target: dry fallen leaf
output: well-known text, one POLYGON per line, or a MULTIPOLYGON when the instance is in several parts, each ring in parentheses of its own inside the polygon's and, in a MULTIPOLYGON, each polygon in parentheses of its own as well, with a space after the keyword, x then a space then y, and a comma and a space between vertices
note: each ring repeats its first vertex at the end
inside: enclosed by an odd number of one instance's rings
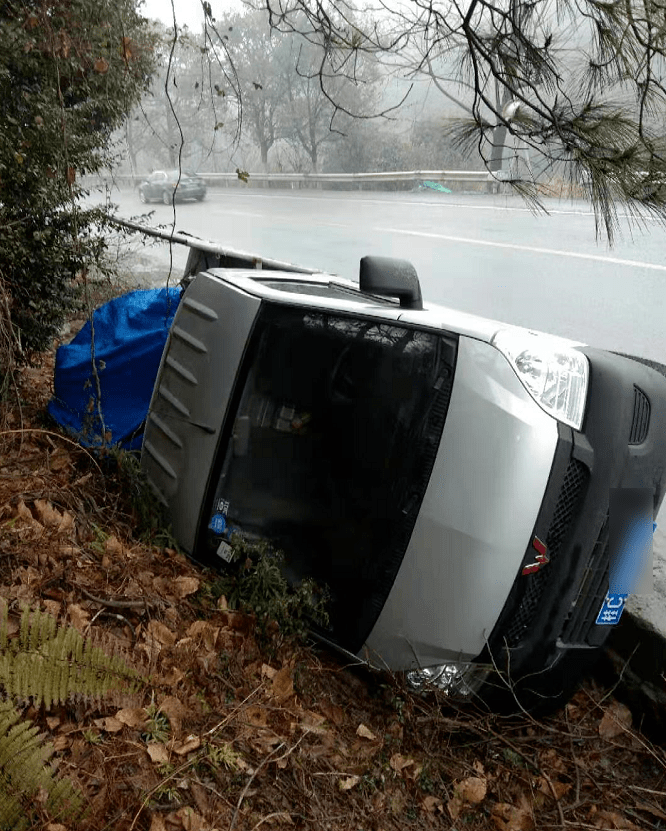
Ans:
POLYGON ((180 682, 185 676, 181 670, 174 666, 171 666, 168 670, 164 672, 162 676, 162 680, 166 686, 174 686, 180 682))
POLYGON ((625 829, 627 831, 640 831, 640 828, 628 819, 617 812, 613 811, 607 811, 603 810, 597 812, 595 818, 594 825, 599 828, 625 829))
POLYGON ((620 702, 614 701, 607 708, 599 725, 599 735, 605 739, 610 739, 622 734, 631 727, 632 721, 632 714, 628 707, 620 702))
POLYGON ((319 709, 324 716, 335 725, 339 726, 343 724, 345 715, 344 710, 340 707, 327 700, 324 700, 319 703, 319 709))
POLYGON ((216 645, 219 634, 219 627, 216 627, 206 621, 198 620, 191 624, 186 633, 188 637, 201 640, 207 650, 211 651, 215 650, 216 645))
POLYGON ((553 780, 549 783, 545 778, 541 777, 539 779, 539 788, 540 792, 553 799, 553 790, 554 792, 554 798, 560 799, 571 789, 572 785, 553 780))
POLYGON ((165 745, 160 743, 152 742, 147 744, 146 749, 153 763, 160 764, 168 764, 169 760, 169 754, 165 745))
POLYGON ((147 719, 147 714, 145 708, 123 708, 116 713, 115 718, 120 722, 130 727, 139 727, 144 725, 147 719))
POLYGON ((341 791, 347 791, 357 785, 360 781, 360 777, 355 775, 344 778, 338 781, 338 786, 341 791))
POLYGON ((164 713, 169 720, 173 735, 176 737, 180 734, 182 727, 182 720, 187 714, 187 709, 177 697, 168 695, 160 705, 159 712, 164 713))
POLYGON ((176 641, 176 636, 166 625, 156 620, 151 620, 146 627, 148 637, 159 645, 168 646, 173 646, 176 641))
POLYGON ((487 783, 486 779, 477 777, 469 777, 457 784, 454 789, 454 796, 448 801, 447 806, 451 818, 455 820, 460 814, 465 805, 475 805, 481 802, 485 798, 487 791, 487 783))
POLYGON ((119 732, 123 728, 123 723, 114 717, 104 717, 106 718, 95 719, 94 723, 98 728, 110 733, 119 732))
POLYGON ((276 674, 273 679, 271 695, 280 703, 284 703, 292 696, 294 692, 292 674, 292 669, 288 666, 283 666, 276 674))
POLYGON ((302 712, 300 723, 298 726, 302 729, 318 735, 325 735, 329 732, 324 725, 326 721, 325 717, 318 713, 308 710, 302 712))
POLYGON ((434 813, 437 811, 442 811, 443 807, 443 803, 441 799, 437 797, 433 796, 426 796, 422 802, 422 806, 426 812, 430 813, 434 813))
POLYGON ((172 749, 178 755, 187 755, 188 753, 198 749, 201 745, 201 741, 199 737, 190 735, 182 742, 174 742, 172 749))
POLYGON ((267 678, 270 680, 274 679, 275 675, 277 674, 277 670, 269 665, 264 663, 261 667, 261 678, 267 678))
POLYGON ((68 616, 72 624, 78 631, 83 632, 90 619, 90 613, 77 604, 71 604, 67 609, 68 616))
POLYGON ((200 582, 198 578, 187 576, 182 576, 176 578, 173 582, 173 593, 179 600, 197 592, 200 587, 200 582))
POLYGON ((161 816, 157 814, 153 814, 151 818, 151 823, 149 831, 166 831, 164 820, 161 816))
POLYGON ((105 550, 106 554, 112 557, 116 557, 122 555, 123 551, 123 547, 122 545, 115 535, 110 535, 107 539, 105 543, 105 550))
POLYGON ((190 807, 184 807, 172 814, 168 816, 180 822, 184 831, 203 831, 208 827, 203 818, 190 807))
POLYGON ((531 831, 534 827, 534 823, 531 812, 525 808, 519 808, 506 803, 496 803, 493 807, 491 813, 491 817, 496 827, 501 831, 531 831))
POLYGON ((414 765, 414 760, 410 758, 397 753, 391 757, 389 762, 391 769, 398 773, 407 767, 414 765))
POLYGON ((368 727, 361 723, 356 730, 356 734, 361 738, 367 739, 374 742, 377 738, 376 736, 368 727))
POLYGON ((469 777, 459 783, 455 788, 455 792, 466 802, 473 805, 480 803, 485 798, 487 791, 487 784, 486 780, 478 777, 469 777))
POLYGON ((51 503, 37 498, 34 503, 35 510, 40 521, 45 526, 55 527, 59 526, 62 519, 62 515, 51 503))

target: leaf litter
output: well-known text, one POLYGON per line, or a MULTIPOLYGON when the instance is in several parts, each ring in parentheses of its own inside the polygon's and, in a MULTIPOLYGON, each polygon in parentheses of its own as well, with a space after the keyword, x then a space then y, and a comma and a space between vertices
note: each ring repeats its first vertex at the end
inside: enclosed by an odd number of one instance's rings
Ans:
MULTIPOLYGON (((289 828, 322 831, 425 829, 524 831, 546 828, 666 829, 666 753, 635 728, 630 710, 593 682, 585 683, 562 712, 541 722, 453 708, 441 694, 410 694, 399 678, 345 666, 328 652, 281 638, 278 630, 260 640, 252 614, 231 610, 208 589, 216 576, 170 548, 136 539, 132 512, 112 471, 103 474, 98 461, 44 425, 44 407, 51 393, 53 356, 46 355, 39 365, 20 370, 21 409, 3 413, 6 429, 0 433, 0 595, 10 606, 8 637, 15 637, 21 603, 42 609, 122 654, 151 681, 126 699, 78 700, 43 711, 26 704, 24 711, 53 742, 60 772, 78 782, 90 805, 84 831, 248 831, 289 828)), ((45 830, 70 831, 35 801, 45 830)))

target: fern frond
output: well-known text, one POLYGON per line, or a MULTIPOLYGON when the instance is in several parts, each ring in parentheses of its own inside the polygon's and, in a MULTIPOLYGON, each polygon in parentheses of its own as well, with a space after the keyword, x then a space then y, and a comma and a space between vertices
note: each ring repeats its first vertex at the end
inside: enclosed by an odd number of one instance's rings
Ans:
POLYGON ((107 653, 93 644, 91 638, 85 638, 72 626, 58 626, 54 618, 48 613, 25 608, 22 613, 18 638, 13 639, 0 657, 0 683, 8 695, 22 701, 31 699, 35 706, 43 705, 49 708, 56 703, 63 703, 72 696, 84 696, 98 700, 110 691, 121 689, 131 692, 136 690, 142 682, 140 673, 128 666, 120 656, 107 653))
MULTIPOLYGON (((110 691, 119 689, 132 693, 143 683, 143 677, 112 649, 107 653, 71 626, 61 625, 48 613, 27 608, 22 611, 18 636, 9 638, 7 603, 0 598, 0 684, 7 696, 19 701, 31 700, 38 707, 43 704, 47 709, 74 696, 84 696, 99 700, 110 691)), ((45 809, 52 819, 75 820, 82 815, 84 806, 83 795, 71 781, 59 777, 50 761, 54 752, 52 745, 46 742, 38 727, 22 719, 10 702, 0 700, 0 831, 23 831, 34 826, 30 804, 38 793, 47 793, 45 809)))
POLYGON ((22 831, 30 825, 28 806, 39 792, 47 793, 46 809, 52 817, 75 819, 81 815, 84 805, 83 796, 73 783, 65 779, 56 779, 55 770, 48 763, 54 753, 52 745, 45 742, 37 727, 28 721, 21 721, 20 716, 9 702, 0 702, 0 830, 22 831))

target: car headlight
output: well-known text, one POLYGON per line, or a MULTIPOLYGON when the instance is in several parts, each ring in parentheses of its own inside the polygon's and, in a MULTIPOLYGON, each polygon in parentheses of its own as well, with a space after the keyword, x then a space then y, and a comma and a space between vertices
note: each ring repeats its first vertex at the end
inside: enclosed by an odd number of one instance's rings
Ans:
POLYGON ((589 364, 586 356, 560 339, 546 335, 524 331, 502 330, 495 334, 492 344, 504 354, 526 389, 538 404, 549 414, 577 430, 581 429, 584 416, 589 377, 589 364))
POLYGON ((426 690, 430 688, 437 688, 453 699, 463 701, 472 697, 481 687, 492 671, 492 666, 480 664, 455 662, 446 664, 408 671, 405 677, 410 688, 416 691, 426 690))

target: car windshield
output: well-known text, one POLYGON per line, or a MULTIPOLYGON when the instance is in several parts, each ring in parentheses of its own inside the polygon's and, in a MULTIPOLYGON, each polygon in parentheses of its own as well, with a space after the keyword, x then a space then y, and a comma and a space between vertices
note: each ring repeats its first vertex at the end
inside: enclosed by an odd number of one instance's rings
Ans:
POLYGON ((219 552, 221 527, 228 536, 238 529, 242 535, 268 540, 285 553, 285 573, 294 583, 307 576, 328 587, 331 595, 331 623, 334 634, 352 648, 362 641, 383 605, 386 576, 399 567, 427 484, 444 421, 456 344, 441 335, 373 320, 338 316, 289 306, 265 304, 244 369, 245 378, 226 455, 218 461, 216 495, 207 514, 207 541, 210 553, 219 552), (347 614, 352 600, 365 612, 356 618, 347 614))

